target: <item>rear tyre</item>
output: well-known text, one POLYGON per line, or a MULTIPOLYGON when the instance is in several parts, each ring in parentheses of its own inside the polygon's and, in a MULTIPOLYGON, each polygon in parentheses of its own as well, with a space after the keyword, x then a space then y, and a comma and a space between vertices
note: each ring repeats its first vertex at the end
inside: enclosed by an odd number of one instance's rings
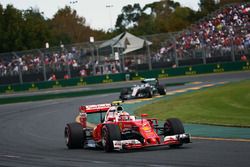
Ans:
MULTIPOLYGON (((181 134, 185 133, 184 127, 182 123, 179 119, 175 118, 169 118, 169 120, 168 118, 164 124, 164 136, 168 136, 181 134)), ((183 145, 181 144, 177 144, 173 145, 170 145, 170 147, 179 147, 183 145)))
POLYGON ((85 133, 82 127, 79 123, 70 123, 68 124, 67 124, 64 131, 64 135, 67 147, 70 149, 77 149, 82 148, 84 147, 85 137, 85 133))
POLYGON ((166 95, 166 91, 164 87, 165 86, 159 85, 157 89, 159 94, 162 95, 166 95))
POLYGON ((121 140, 121 134, 119 126, 114 124, 107 124, 103 126, 102 131, 102 144, 103 148, 106 152, 110 152, 114 150, 114 148, 113 141, 116 140, 121 140))

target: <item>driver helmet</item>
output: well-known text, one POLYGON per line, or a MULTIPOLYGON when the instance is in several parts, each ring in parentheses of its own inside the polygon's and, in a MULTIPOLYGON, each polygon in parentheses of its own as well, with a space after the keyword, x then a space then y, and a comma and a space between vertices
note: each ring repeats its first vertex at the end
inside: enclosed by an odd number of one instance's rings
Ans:
POLYGON ((129 120, 130 118, 130 116, 128 112, 124 111, 122 112, 121 112, 119 116, 121 120, 129 120))
POLYGON ((123 111, 123 107, 122 106, 118 106, 117 109, 118 112, 122 112, 123 111))

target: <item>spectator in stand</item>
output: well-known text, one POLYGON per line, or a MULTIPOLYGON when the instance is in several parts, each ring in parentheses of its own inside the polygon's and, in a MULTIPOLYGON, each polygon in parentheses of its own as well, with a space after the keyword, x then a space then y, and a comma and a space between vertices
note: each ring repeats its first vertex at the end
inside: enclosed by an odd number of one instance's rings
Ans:
POLYGON ((79 67, 77 61, 75 60, 73 60, 72 65, 73 68, 76 69, 79 67))
POLYGON ((246 55, 242 55, 241 57, 241 61, 247 61, 247 59, 246 55))
POLYGON ((48 80, 49 81, 56 81, 57 79, 56 80, 56 75, 54 74, 52 74, 48 80))
POLYGON ((7 73, 7 68, 2 60, 1 62, 0 60, 0 76, 5 76, 7 73))
POLYGON ((86 69, 82 69, 81 71, 80 69, 80 76, 83 77, 87 76, 87 74, 86 69))
POLYGON ((68 80, 70 78, 68 74, 65 74, 64 77, 65 80, 68 80))

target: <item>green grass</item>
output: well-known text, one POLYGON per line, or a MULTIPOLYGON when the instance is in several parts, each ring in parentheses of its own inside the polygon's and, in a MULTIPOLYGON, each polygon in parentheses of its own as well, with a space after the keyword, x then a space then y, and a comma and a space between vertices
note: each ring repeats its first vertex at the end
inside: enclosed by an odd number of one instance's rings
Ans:
POLYGON ((0 98, 0 105, 2 104, 17 103, 22 102, 37 101, 53 99, 66 98, 77 97, 86 96, 102 94, 112 93, 119 92, 120 90, 120 88, 111 88, 109 89, 95 90, 83 91, 75 92, 57 93, 56 94, 52 93, 45 94, 39 95, 28 96, 12 97, 4 98, 0 98))
POLYGON ((183 122, 188 123, 208 124, 217 125, 231 126, 250 127, 250 81, 248 80, 246 81, 238 82, 206 89, 177 96, 170 98, 157 101, 151 104, 146 105, 138 109, 135 113, 148 113, 150 116, 155 117, 161 120, 165 120, 166 118, 175 117, 180 118, 183 122))

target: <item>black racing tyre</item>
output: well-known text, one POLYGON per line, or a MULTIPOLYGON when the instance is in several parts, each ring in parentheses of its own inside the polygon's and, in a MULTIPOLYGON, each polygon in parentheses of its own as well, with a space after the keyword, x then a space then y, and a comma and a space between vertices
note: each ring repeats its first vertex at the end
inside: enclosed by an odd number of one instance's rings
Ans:
POLYGON ((77 149, 82 148, 84 147, 85 137, 86 136, 84 131, 82 127, 79 123, 70 123, 68 124, 67 124, 65 128, 64 133, 65 138, 67 147, 70 149, 77 149))
POLYGON ((164 87, 165 86, 159 85, 157 88, 159 94, 162 95, 166 95, 166 91, 164 87))
POLYGON ((126 95, 129 94, 129 88, 124 88, 122 89, 120 94, 122 95, 126 95))
POLYGON ((114 124, 107 124, 103 126, 102 131, 102 144, 103 148, 106 152, 110 152, 114 150, 113 140, 121 140, 121 134, 119 126, 114 124))
POLYGON ((120 95, 119 98, 124 101, 125 100, 127 100, 124 95, 120 95))
MULTIPOLYGON (((169 120, 168 118, 164 124, 164 136, 174 135, 181 134, 185 133, 184 127, 182 123, 179 119, 175 118, 169 118, 169 120)), ((170 145, 170 147, 174 148, 182 146, 182 144, 177 144, 173 145, 170 145)))
POLYGON ((146 97, 148 98, 152 98, 153 93, 152 92, 151 88, 149 87, 148 86, 145 90, 146 97))
POLYGON ((120 99, 122 100, 126 100, 125 96, 129 94, 130 93, 129 90, 130 92, 129 88, 123 88, 120 93, 120 99))
POLYGON ((164 124, 164 129, 165 135, 174 135, 181 134, 185 133, 184 127, 182 123, 179 119, 175 118, 169 118, 169 120, 168 118, 164 124))

